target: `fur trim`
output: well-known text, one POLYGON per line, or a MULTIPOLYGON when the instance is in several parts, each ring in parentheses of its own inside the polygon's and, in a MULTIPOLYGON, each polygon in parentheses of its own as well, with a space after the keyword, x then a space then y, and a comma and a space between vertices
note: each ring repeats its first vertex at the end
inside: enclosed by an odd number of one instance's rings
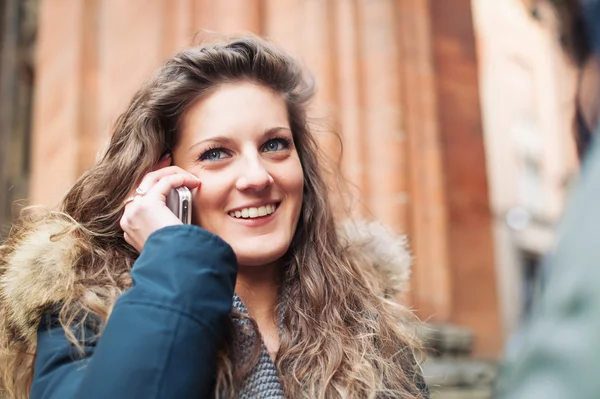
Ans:
POLYGON ((369 222, 362 220, 357 221, 347 220, 340 224, 340 235, 347 240, 347 244, 352 250, 359 251, 368 265, 372 266, 376 274, 381 278, 386 294, 394 296, 401 294, 408 289, 412 260, 408 245, 408 240, 405 235, 399 236, 394 235, 386 226, 379 222, 369 222))
POLYGON ((42 313, 47 306, 58 303, 69 296, 69 291, 73 289, 76 275, 73 269, 79 254, 75 240, 71 234, 59 234, 73 227, 71 222, 54 219, 43 224, 38 229, 18 238, 14 244, 15 250, 2 260, 3 267, 0 277, 0 301, 6 312, 7 322, 18 335, 26 340, 35 342, 37 327, 42 313))
MULTIPOLYGON (((80 255, 76 241, 72 233, 60 234, 74 228, 74 223, 64 219, 52 218, 37 226, 36 230, 27 232, 22 237, 10 238, 10 245, 4 245, 0 254, 3 258, 0 262, 0 305, 5 315, 5 320, 0 320, 20 337, 30 343, 35 343, 38 323, 44 310, 49 306, 59 303, 73 296, 73 290, 83 288, 82 296, 99 288, 89 286, 81 287, 81 282, 78 274, 74 267, 80 255)), ((407 237, 398 237, 391 234, 382 224, 374 222, 352 222, 346 221, 340 225, 340 234, 350 249, 356 250, 381 278, 386 294, 396 294, 405 290, 409 281, 411 257, 407 249, 407 237)))

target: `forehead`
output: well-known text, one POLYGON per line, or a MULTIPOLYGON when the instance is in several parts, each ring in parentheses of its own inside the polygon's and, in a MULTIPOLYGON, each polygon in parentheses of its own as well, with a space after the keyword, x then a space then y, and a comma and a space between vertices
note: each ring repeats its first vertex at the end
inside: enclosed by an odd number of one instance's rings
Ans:
POLYGON ((206 97, 199 100, 188 109, 183 118, 181 126, 182 134, 182 140, 206 138, 215 135, 236 135, 244 131, 263 131, 276 125, 285 127, 289 126, 286 105, 282 95, 264 86, 246 82, 222 84, 216 90, 206 97))

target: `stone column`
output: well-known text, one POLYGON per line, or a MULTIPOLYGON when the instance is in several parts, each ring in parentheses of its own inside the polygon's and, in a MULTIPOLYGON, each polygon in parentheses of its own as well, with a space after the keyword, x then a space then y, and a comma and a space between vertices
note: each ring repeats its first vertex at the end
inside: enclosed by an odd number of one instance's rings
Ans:
POLYGON ((502 346, 492 231, 492 218, 489 199, 480 105, 476 48, 473 29, 470 0, 458 0, 451 2, 430 0, 430 9, 436 78, 436 93, 438 105, 438 127, 442 141, 442 154, 447 212, 447 244, 452 286, 452 321, 472 329, 476 336, 475 354, 497 356, 502 346))
POLYGON ((419 314, 425 319, 438 322, 448 322, 451 318, 453 308, 447 244, 447 215, 442 156, 443 152, 437 116, 438 111, 429 3, 424 1, 400 0, 396 12, 398 20, 398 35, 401 47, 401 58, 400 62, 403 91, 404 126, 408 144, 407 178, 409 182, 410 201, 409 226, 411 245, 415 254, 415 266, 411 282, 413 302, 419 314))

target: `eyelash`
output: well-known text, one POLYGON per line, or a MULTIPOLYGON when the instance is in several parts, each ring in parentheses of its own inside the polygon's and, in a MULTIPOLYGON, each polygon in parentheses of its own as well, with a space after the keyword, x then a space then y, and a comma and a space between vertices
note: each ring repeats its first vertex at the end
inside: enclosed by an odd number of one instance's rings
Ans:
POLYGON ((212 145, 208 147, 198 158, 199 161, 203 161, 208 160, 208 155, 216 150, 217 150, 228 153, 230 152, 226 150, 226 149, 217 145, 212 145))
POLYGON ((274 137, 268 140, 263 144, 263 149, 268 143, 272 142, 272 141, 281 143, 283 145, 283 149, 289 149, 291 146, 291 140, 286 137, 274 137))
MULTIPOLYGON (((217 145, 212 145, 207 148, 198 158, 199 161, 204 161, 208 160, 208 156, 211 152, 215 152, 216 150, 224 152, 230 155, 231 151, 217 145)), ((291 140, 285 137, 273 137, 268 140, 263 144, 262 149, 270 142, 275 141, 281 143, 284 149, 289 149, 291 146, 291 140)), ((271 150, 267 152, 272 152, 271 150)))

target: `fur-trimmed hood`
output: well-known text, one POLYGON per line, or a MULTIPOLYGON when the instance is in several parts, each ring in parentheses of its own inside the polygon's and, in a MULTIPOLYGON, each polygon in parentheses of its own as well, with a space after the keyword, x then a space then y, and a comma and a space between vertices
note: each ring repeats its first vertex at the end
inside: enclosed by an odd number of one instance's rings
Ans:
POLYGON ((0 254, 0 308, 3 316, 0 320, 4 325, 0 327, 11 331, 11 335, 15 335, 28 342, 35 340, 37 325, 44 309, 49 305, 59 303, 69 296, 77 276, 73 268, 80 253, 74 237, 70 234, 63 234, 72 226, 67 220, 53 219, 40 223, 34 231, 21 232, 17 229, 17 235, 10 238, 11 246, 4 245, 0 254))
MULTIPOLYGON (((65 219, 50 218, 49 220, 38 225, 36 229, 10 239, 11 246, 0 246, 0 316, 0 329, 9 331, 31 345, 35 344, 37 327, 43 311, 49 306, 63 302, 68 297, 73 297, 73 290, 80 290, 79 295, 87 295, 98 290, 92 283, 81 284, 81 272, 74 269, 81 254, 72 235, 64 232, 73 228, 73 223, 65 219)), ((374 272, 381 277, 386 293, 394 295, 406 290, 410 273, 411 257, 407 248, 407 241, 405 237, 394 236, 382 224, 374 222, 346 222, 340 224, 340 235, 349 247, 359 252, 368 265, 374 268, 369 272, 374 272)), ((113 287, 118 291, 123 287, 113 287)))

